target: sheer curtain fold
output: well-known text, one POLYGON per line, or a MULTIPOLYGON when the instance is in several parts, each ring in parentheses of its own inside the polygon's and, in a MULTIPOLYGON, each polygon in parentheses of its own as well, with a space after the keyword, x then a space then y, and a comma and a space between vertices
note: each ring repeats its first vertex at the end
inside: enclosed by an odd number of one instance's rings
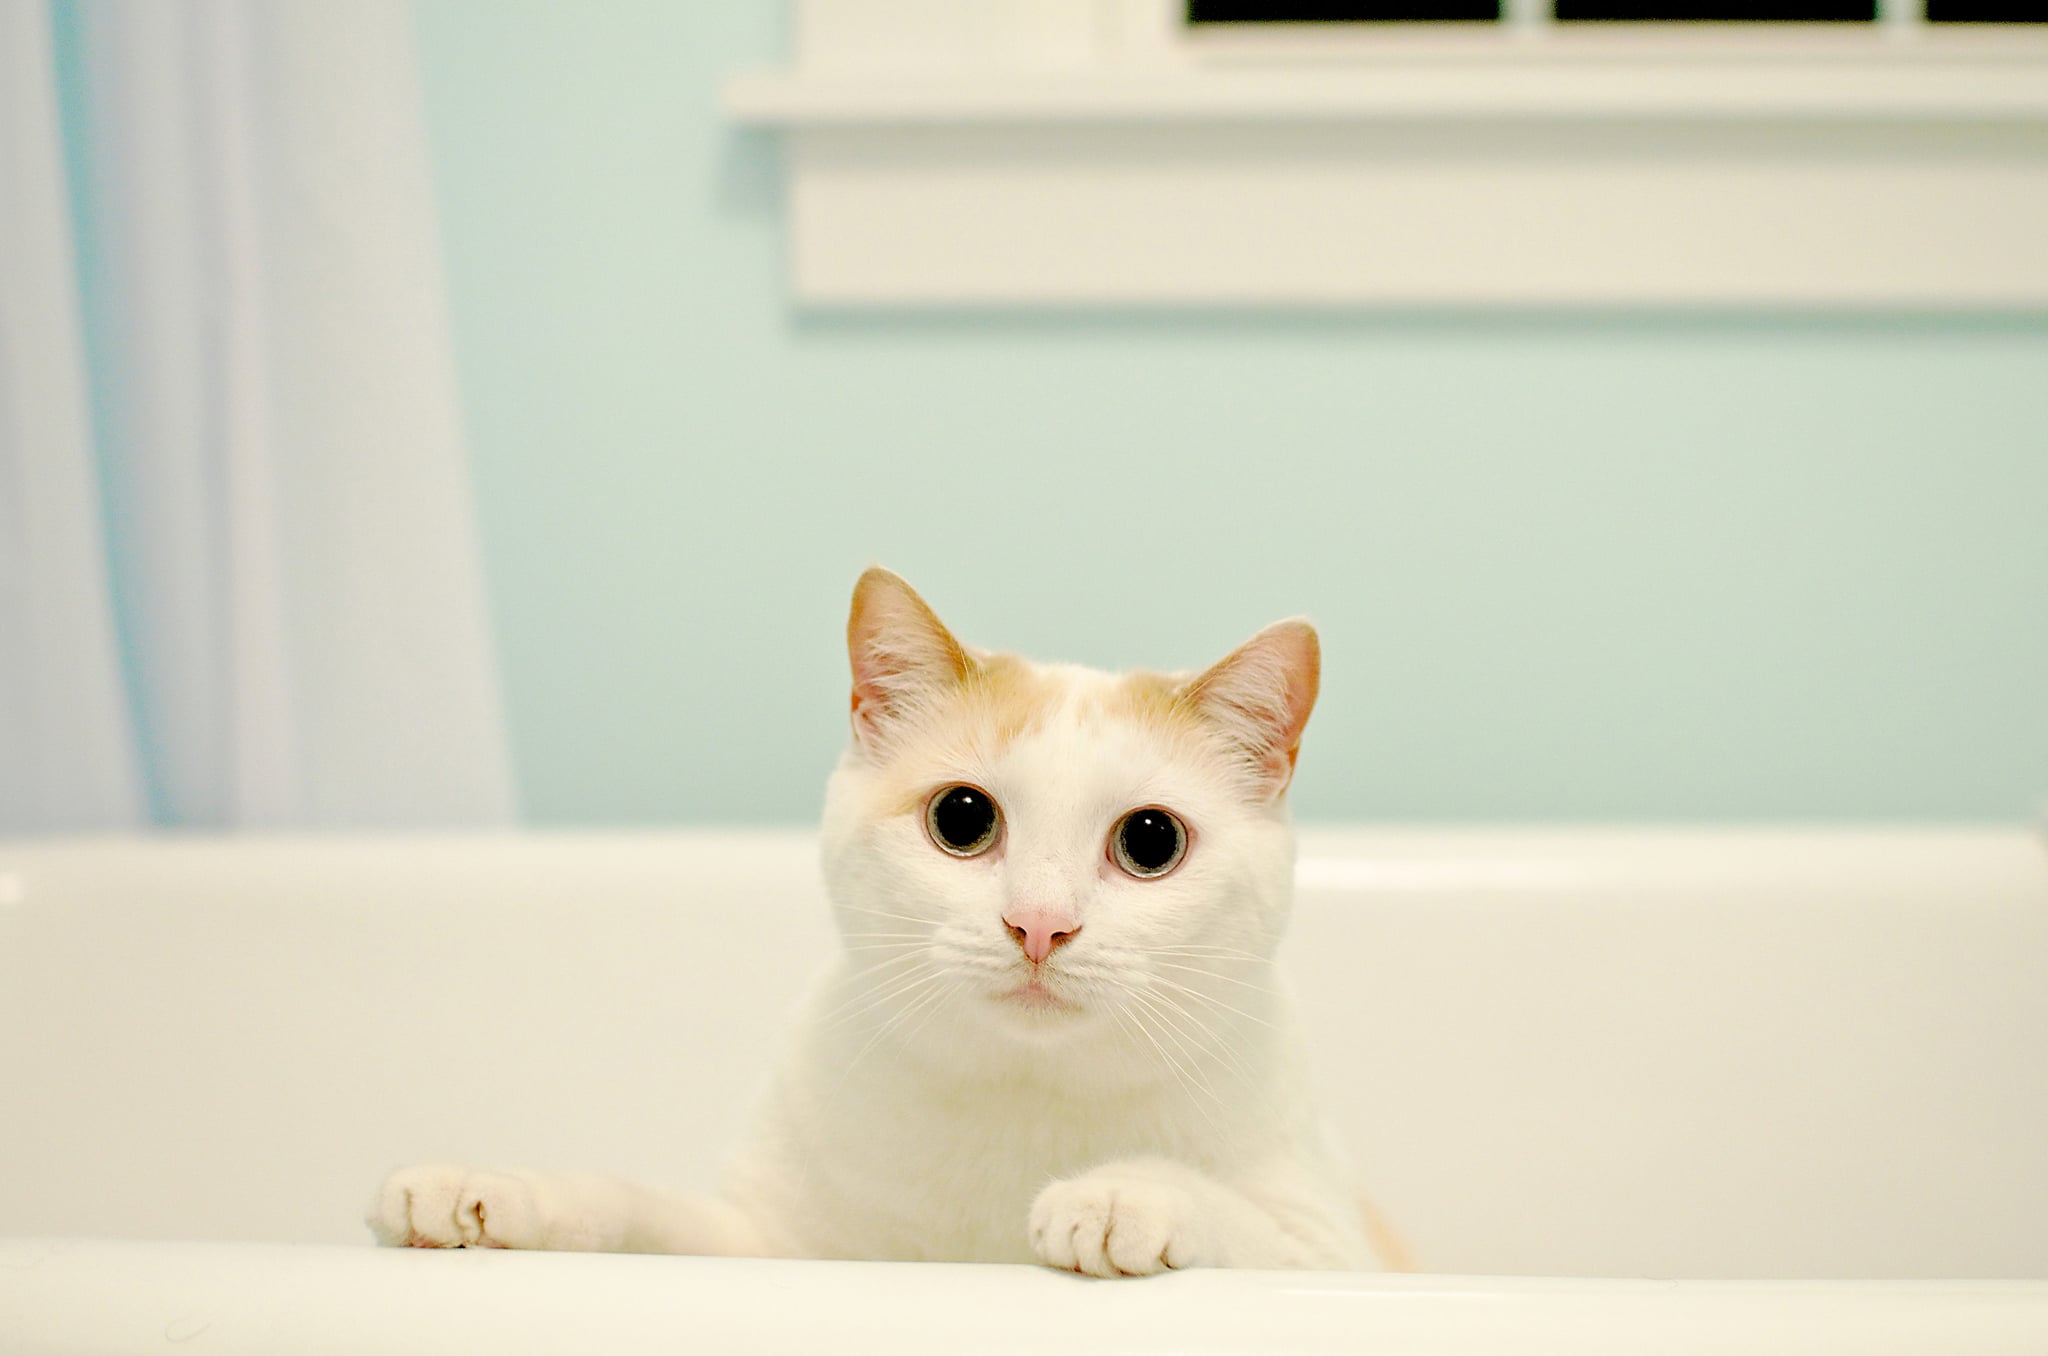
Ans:
POLYGON ((408 6, 377 0, 330 6, 242 0, 71 0, 60 5, 74 95, 68 102, 91 400, 106 516, 107 589, 120 635, 134 757, 158 823, 244 827, 496 824, 512 817, 513 800, 454 380, 408 6))
POLYGON ((40 0, 0 0, 0 830, 126 830, 145 818, 142 782, 121 682, 101 527, 99 489, 92 451, 48 13, 40 0))

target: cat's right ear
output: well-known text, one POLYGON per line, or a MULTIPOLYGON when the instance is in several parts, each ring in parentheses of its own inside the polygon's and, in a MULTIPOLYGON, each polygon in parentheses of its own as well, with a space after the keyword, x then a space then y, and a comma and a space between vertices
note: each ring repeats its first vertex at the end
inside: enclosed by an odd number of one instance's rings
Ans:
POLYGON ((857 742, 872 754, 885 748, 893 726, 923 702, 959 684, 973 668, 974 660, 910 585, 899 576, 878 566, 867 569, 854 589, 848 625, 848 645, 853 681, 851 703, 852 726, 857 742))

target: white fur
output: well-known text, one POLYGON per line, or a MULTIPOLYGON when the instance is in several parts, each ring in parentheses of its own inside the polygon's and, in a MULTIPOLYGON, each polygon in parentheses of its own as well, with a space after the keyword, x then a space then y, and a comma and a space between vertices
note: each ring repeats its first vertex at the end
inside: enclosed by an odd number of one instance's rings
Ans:
MULTIPOLYGON (((1293 845, 1282 794, 1247 795, 1243 721, 1212 738, 1174 736, 1118 713, 1117 679, 1083 669, 1036 669, 1049 695, 1008 738, 937 693, 911 709, 867 711, 885 720, 853 744, 829 783, 823 831, 824 868, 846 953, 814 998, 753 1135, 716 1199, 677 1198, 615 1182, 426 1165, 388 1178, 369 1214, 375 1236, 389 1245, 530 1247, 834 1258, 1036 1262, 1105 1277, 1192 1266, 1353 1268, 1372 1264, 1358 1209, 1309 1104, 1295 1012, 1271 959, 1290 910, 1293 845), (1110 830, 1127 810, 1165 805, 1191 826, 1192 845, 1179 870, 1149 882, 1124 876, 1105 852, 1110 830), (953 858, 928 841, 921 796, 958 780, 986 789, 1005 814, 1001 843, 982 857, 953 858), (1070 1007, 1047 1011, 1010 996, 1031 971, 1001 914, 1028 903, 1071 909, 1081 929, 1045 962, 1040 980, 1070 1007)), ((1286 688, 1257 641, 1243 671, 1203 676, 1210 689, 1286 688)), ((876 609, 889 626, 903 610, 876 609)))

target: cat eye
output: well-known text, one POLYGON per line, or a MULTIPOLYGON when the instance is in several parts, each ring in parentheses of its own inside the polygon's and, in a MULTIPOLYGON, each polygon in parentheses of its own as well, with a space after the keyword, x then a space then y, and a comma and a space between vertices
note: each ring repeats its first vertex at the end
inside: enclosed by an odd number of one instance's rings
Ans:
POLYGON ((1118 822, 1110 837, 1110 856, 1125 873, 1140 879, 1158 878, 1172 872, 1186 856, 1188 835, 1184 824, 1171 812, 1159 807, 1147 807, 1130 812, 1118 822))
POLYGON ((928 804, 926 818, 928 833, 934 844, 949 854, 960 857, 973 857, 985 852, 996 842, 1001 826, 1000 810, 990 796, 978 788, 964 784, 945 787, 934 794, 928 804))

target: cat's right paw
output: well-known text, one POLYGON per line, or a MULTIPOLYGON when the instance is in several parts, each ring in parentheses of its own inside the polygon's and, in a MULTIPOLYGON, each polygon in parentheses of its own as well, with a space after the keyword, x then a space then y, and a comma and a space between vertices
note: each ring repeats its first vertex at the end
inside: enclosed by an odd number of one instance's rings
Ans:
POLYGON ((514 1174, 472 1169, 454 1165, 432 1164, 399 1169, 384 1180, 365 1219, 380 1245, 435 1248, 478 1247, 537 1249, 545 1247, 545 1227, 531 1183, 514 1174))

